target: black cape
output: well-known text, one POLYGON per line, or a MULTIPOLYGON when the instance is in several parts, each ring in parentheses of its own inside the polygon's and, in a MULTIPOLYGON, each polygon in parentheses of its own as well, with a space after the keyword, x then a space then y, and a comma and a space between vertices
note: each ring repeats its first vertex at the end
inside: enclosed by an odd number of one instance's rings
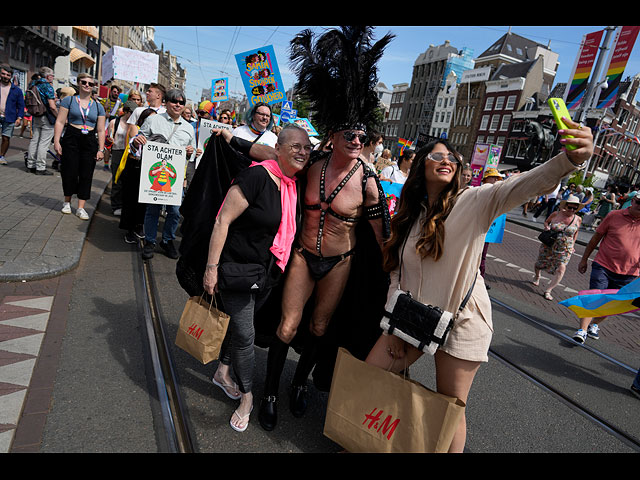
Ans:
MULTIPOLYGON (((329 390, 338 347, 343 347, 363 361, 381 334, 379 323, 383 313, 389 285, 389 275, 382 270, 382 255, 372 228, 368 221, 362 220, 356 226, 356 245, 349 278, 341 300, 323 337, 319 357, 313 373, 314 384, 322 391, 329 390)), ((239 171, 249 166, 252 160, 235 150, 221 137, 215 136, 209 142, 190 184, 180 209, 183 219, 181 229, 180 257, 177 263, 176 272, 180 285, 191 296, 200 296, 204 290, 202 281, 207 262, 209 242, 216 216, 233 179, 239 171)), ((281 319, 281 300, 284 281, 280 281, 273 289, 266 303, 255 316, 256 342, 259 347, 268 348, 281 319)), ((308 325, 315 300, 313 294, 305 308, 300 326, 291 346, 299 352, 306 336, 310 334, 308 325)), ((389 237, 390 219, 384 194, 377 178, 375 176, 383 208, 383 236, 389 237)), ((298 182, 298 197, 297 220, 300 228, 302 217, 301 201, 304 197, 305 177, 301 176, 298 182)))

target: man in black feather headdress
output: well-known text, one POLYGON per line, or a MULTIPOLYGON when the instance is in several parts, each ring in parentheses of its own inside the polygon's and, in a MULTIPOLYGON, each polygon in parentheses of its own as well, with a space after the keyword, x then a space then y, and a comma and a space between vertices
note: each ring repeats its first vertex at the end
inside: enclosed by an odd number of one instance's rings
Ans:
MULTIPOLYGON (((376 64, 393 35, 387 35, 372 45, 372 27, 341 27, 323 34, 313 45, 314 35, 309 29, 302 32, 291 41, 291 59, 298 76, 296 93, 310 101, 314 123, 319 130, 328 134, 333 150, 315 156, 307 173, 302 227, 287 270, 282 299, 282 317, 274 339, 269 348, 265 394, 260 407, 259 418, 261 425, 267 430, 273 429, 277 421, 277 398, 280 378, 289 347, 302 320, 305 306, 315 290, 315 295, 309 322, 310 330, 304 342, 291 390, 290 409, 295 416, 301 416, 306 408, 306 381, 322 352, 321 339, 336 316, 341 316, 341 329, 347 323, 356 330, 361 319, 352 317, 366 311, 344 306, 344 296, 352 304, 357 303, 359 293, 351 275, 355 262, 379 262, 381 244, 389 234, 389 215, 384 195, 377 177, 366 168, 360 157, 368 128, 375 123, 378 100, 374 90, 377 81, 376 64), (377 245, 377 252, 361 240, 364 228, 377 245)), ((368 318, 369 323, 377 324, 380 318, 368 318)), ((382 299, 387 285, 381 281, 382 299)))

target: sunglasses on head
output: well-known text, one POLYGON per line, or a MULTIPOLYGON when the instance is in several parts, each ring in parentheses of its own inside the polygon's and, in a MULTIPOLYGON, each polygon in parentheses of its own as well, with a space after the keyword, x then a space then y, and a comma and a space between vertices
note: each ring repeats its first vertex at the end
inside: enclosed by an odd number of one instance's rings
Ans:
POLYGON ((343 137, 347 142, 351 142, 357 137, 360 143, 363 145, 367 138, 367 135, 363 133, 364 134, 359 134, 354 131, 344 131, 342 135, 343 135, 343 137))

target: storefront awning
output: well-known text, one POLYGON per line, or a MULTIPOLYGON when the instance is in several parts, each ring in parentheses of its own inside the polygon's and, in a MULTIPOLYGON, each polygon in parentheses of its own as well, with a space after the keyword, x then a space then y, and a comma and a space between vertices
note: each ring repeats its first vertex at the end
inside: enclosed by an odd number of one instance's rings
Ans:
POLYGON ((81 31, 90 36, 97 39, 98 37, 98 31, 97 27, 93 26, 74 26, 72 27, 80 31, 81 31))
POLYGON ((73 48, 70 53, 69 58, 70 56, 70 62, 73 63, 80 59, 84 59, 92 65, 95 64, 95 60, 89 55, 81 50, 76 48, 73 48))

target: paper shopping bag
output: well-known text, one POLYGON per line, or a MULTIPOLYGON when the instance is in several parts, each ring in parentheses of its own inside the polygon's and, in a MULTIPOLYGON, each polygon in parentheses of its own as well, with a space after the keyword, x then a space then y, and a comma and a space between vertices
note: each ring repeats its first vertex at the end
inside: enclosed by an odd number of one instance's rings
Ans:
POLYGON ((188 299, 181 317, 175 344, 205 365, 218 358, 221 346, 226 334, 230 317, 226 314, 204 300, 203 296, 195 296, 188 299))
POLYGON ((448 451, 457 427, 462 418, 466 404, 459 399, 437 393, 412 380, 358 360, 341 347, 338 352, 328 403, 323 434, 352 453, 442 453, 448 451))

